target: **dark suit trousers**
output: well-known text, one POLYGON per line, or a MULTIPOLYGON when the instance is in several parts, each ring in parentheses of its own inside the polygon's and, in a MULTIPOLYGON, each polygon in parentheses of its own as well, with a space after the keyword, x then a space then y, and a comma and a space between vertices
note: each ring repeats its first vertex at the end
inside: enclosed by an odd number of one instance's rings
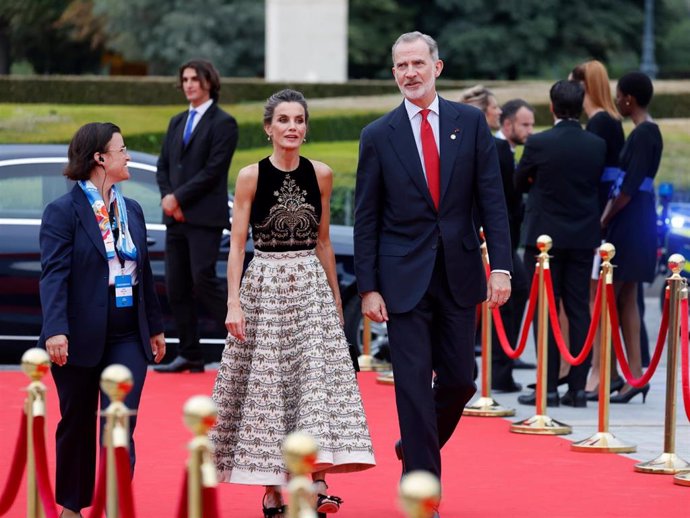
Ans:
MULTIPOLYGON (((56 430, 56 503, 75 511, 90 506, 95 483, 96 459, 97 412, 100 392, 100 407, 103 411, 111 403, 106 394, 100 391, 100 375, 107 366, 118 363, 124 365, 132 372, 134 383, 132 390, 125 399, 126 406, 133 411, 138 408, 147 371, 147 363, 138 329, 136 308, 114 308, 114 294, 109 312, 107 341, 103 357, 98 365, 91 367, 72 366, 68 363, 61 367, 53 365, 52 374, 57 388, 61 417, 56 430)), ((135 415, 130 418, 130 460, 134 470, 135 454, 133 435, 137 420, 135 415)), ((105 419, 101 419, 101 438, 104 438, 105 419)))
POLYGON ((473 379, 474 359, 475 307, 463 308, 457 305, 450 290, 444 264, 442 247, 440 248, 429 287, 417 306, 409 312, 389 314, 388 330, 395 382, 396 401, 406 470, 424 470, 441 477, 440 449, 451 436, 459 421, 465 406, 476 390, 473 379), (436 381, 432 389, 432 370, 436 375, 436 381))
MULTIPOLYGON (((511 283, 512 287, 511 295, 507 303, 499 309, 509 343, 513 348, 517 346, 524 311, 529 294, 530 282, 522 260, 514 249, 513 252, 513 271, 511 283)), ((506 355, 499 341, 495 325, 492 325, 492 386, 497 389, 510 388, 515 383, 512 375, 513 367, 513 360, 506 355)))
MULTIPOLYGON (((593 256, 593 249, 559 249, 555 248, 550 250, 550 267, 557 306, 562 301, 568 321, 569 330, 568 341, 571 354, 576 355, 583 349, 591 319, 589 308, 589 289, 593 256)), ((549 324, 547 385, 549 391, 556 391, 561 357, 549 324)), ((571 366, 568 380, 569 390, 584 390, 587 376, 591 363, 591 353, 581 365, 575 367, 571 366)), ((529 246, 525 248, 524 263, 530 279, 534 273, 538 251, 536 247, 529 246)), ((535 311, 534 327, 536 340, 538 316, 535 311)))
POLYGON ((189 360, 202 360, 203 352, 199 342, 197 303, 201 302, 213 318, 224 330, 227 311, 227 289, 225 283, 216 276, 216 266, 223 229, 197 226, 181 223, 175 223, 167 227, 166 238, 166 280, 169 303, 175 320, 179 338, 179 354, 189 360))

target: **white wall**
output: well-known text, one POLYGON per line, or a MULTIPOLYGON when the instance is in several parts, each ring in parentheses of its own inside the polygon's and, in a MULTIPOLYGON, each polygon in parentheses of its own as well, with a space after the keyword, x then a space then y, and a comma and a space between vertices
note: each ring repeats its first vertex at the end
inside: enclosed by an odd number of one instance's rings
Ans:
POLYGON ((266 60, 265 65, 267 81, 332 82, 345 82, 347 78, 347 44, 348 0, 266 0, 266 60))

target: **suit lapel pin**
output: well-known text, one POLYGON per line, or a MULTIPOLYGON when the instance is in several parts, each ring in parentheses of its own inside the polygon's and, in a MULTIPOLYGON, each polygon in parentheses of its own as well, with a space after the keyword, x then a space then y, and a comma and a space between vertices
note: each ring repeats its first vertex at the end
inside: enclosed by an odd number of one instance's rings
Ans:
POLYGON ((460 129, 456 128, 456 130, 455 128, 450 136, 451 140, 455 140, 457 138, 456 134, 460 132, 460 129))

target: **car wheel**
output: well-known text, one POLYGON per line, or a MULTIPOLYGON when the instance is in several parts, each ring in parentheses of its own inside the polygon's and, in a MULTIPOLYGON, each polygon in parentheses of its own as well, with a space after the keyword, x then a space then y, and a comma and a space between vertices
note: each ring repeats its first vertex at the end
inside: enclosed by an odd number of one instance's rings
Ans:
MULTIPOLYGON (((363 317, 361 313, 361 302, 358 296, 353 296, 346 304, 344 309, 345 329, 345 334, 348 342, 355 345, 361 355, 363 351, 363 340, 362 340, 364 325, 363 317)), ((388 343, 388 337, 387 328, 385 323, 377 323, 372 321, 370 325, 371 337, 370 354, 380 360, 386 361, 390 362, 390 353, 388 343)))

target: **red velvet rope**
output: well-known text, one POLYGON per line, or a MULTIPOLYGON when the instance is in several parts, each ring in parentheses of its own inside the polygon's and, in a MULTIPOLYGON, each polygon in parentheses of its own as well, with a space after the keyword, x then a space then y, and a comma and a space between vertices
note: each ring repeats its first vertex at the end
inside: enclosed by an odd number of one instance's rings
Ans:
POLYGON ((129 453, 128 448, 122 446, 115 448, 115 455, 116 469, 118 488, 118 501, 120 518, 135 518, 135 513, 131 482, 131 471, 129 453))
POLYGON ((202 510, 204 518, 219 518, 217 495, 217 487, 202 487, 202 510))
POLYGON ((89 518, 101 518, 105 510, 106 490, 107 464, 107 459, 106 448, 102 447, 100 451, 100 457, 96 485, 92 501, 92 505, 89 518))
POLYGON ((533 277, 530 292, 527 313, 522 327, 520 339, 517 348, 513 350, 508 341, 499 308, 493 308, 492 313, 499 342, 506 355, 511 359, 516 359, 520 357, 524 351, 536 308, 538 288, 538 270, 536 270, 533 277))
POLYGON ((662 316, 656 347, 649 366, 644 374, 639 378, 635 378, 632 374, 624 351, 620 334, 615 295, 613 285, 608 284, 607 287, 608 302, 612 340, 617 358, 627 382, 632 386, 638 388, 644 387, 650 380, 657 368, 665 343, 668 331, 669 303, 668 291, 663 305, 662 316))
POLYGON ((20 428, 16 443, 13 457, 6 485, 0 498, 0 516, 4 515, 8 511, 15 500, 21 483, 27 458, 27 416, 22 409, 20 423, 20 428))
POLYGON ((591 351, 599 324, 599 320, 601 308, 601 286, 603 282, 602 276, 600 276, 597 286, 594 304, 594 310, 585 342, 578 356, 572 356, 568 347, 565 343, 560 326, 555 298, 551 273, 551 269, 544 269, 544 274, 548 303, 549 317, 550 323, 555 339, 557 345, 563 358, 571 365, 576 366, 583 363, 591 351))
POLYGON ((187 518, 188 516, 188 469, 185 469, 183 479, 182 489, 178 506, 177 514, 177 518, 187 518))
POLYGON ((46 518, 58 518, 58 515, 49 475, 45 441, 45 416, 34 416, 33 421, 33 431, 34 451, 36 474, 37 487, 39 495, 46 518))
POLYGON ((682 384, 686 417, 690 420, 690 356, 689 352, 688 319, 688 299, 684 298, 681 302, 681 321, 680 325, 681 333, 681 360, 682 384))

